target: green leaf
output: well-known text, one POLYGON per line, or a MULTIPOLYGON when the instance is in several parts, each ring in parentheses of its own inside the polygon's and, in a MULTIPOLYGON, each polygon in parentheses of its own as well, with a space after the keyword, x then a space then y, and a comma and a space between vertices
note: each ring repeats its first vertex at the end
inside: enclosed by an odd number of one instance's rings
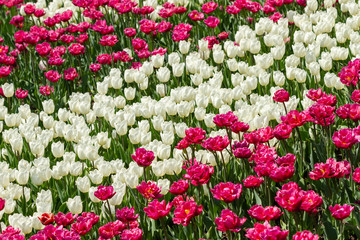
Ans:
POLYGON ((329 221, 325 220, 326 221, 323 221, 324 228, 326 236, 326 239, 331 240, 337 240, 338 238, 338 233, 337 231, 329 221))
POLYGON ((262 202, 256 191, 254 191, 254 195, 256 200, 256 204, 258 205, 262 205, 262 202))

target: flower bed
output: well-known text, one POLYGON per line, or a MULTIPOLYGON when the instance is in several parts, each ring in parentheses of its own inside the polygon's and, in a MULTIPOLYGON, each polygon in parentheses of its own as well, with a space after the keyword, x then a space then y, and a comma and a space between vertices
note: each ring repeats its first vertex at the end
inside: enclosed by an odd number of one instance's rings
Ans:
POLYGON ((0 1, 0 220, 0 239, 220 239, 293 239, 360 239, 359 221, 360 147, 360 91, 357 86, 360 68, 360 4, 353 0, 272 0, 260 1, 240 0, 203 1, 181 0, 161 1, 101 0, 41 0, 34 2, 20 0, 0 1))

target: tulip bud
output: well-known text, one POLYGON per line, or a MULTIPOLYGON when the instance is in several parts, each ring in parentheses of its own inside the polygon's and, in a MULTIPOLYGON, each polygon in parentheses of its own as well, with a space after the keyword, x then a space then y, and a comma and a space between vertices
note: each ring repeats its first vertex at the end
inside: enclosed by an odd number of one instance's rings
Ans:
POLYGON ((204 118, 205 123, 208 128, 214 128, 216 126, 214 122, 213 121, 214 116, 215 118, 215 114, 206 114, 205 119, 204 118))
POLYGON ((303 57, 305 57, 306 53, 306 51, 305 47, 303 43, 296 43, 292 46, 294 54, 294 55, 300 58, 303 57))
POLYGON ((10 215, 11 214, 14 212, 16 204, 16 201, 15 201, 11 199, 7 199, 5 203, 4 213, 5 211, 5 213, 10 215))
POLYGON ((146 76, 150 76, 153 73, 154 69, 153 63, 151 62, 149 62, 147 61, 143 63, 141 68, 140 69, 146 76))
POLYGON ((79 177, 77 178, 75 183, 80 192, 85 193, 87 193, 89 191, 90 187, 90 181, 88 177, 86 176, 82 177, 79 177))
POLYGON ((174 66, 172 65, 176 64, 180 63, 180 57, 178 53, 176 52, 174 52, 168 55, 168 62, 170 66, 174 66))
POLYGON ((44 101, 42 103, 43 108, 45 113, 50 114, 52 114, 54 111, 55 107, 54 103, 52 99, 44 101))
POLYGON ((166 67, 162 67, 158 69, 156 73, 156 77, 157 77, 159 81, 165 83, 169 81, 170 77, 170 70, 166 67))
POLYGON ((179 42, 179 52, 180 50, 181 54, 185 54, 184 55, 188 53, 190 48, 191 43, 183 40, 179 42))
POLYGON ((301 69, 296 69, 295 76, 295 77, 297 81, 298 82, 300 83, 304 83, 306 80, 307 72, 305 70, 301 69))
POLYGON ((2 85, 3 93, 5 97, 9 98, 13 96, 14 94, 14 84, 12 83, 8 84, 10 83, 6 83, 2 85))
POLYGON ((207 51, 208 49, 208 41, 204 39, 200 39, 198 42, 200 52, 201 51, 207 51))
POLYGON ((16 180, 18 183, 18 184, 22 185, 26 185, 28 183, 29 175, 29 171, 15 171, 15 176, 16 180))
POLYGON ((53 142, 51 146, 51 150, 54 157, 57 158, 61 158, 64 154, 64 144, 61 142, 53 142))
POLYGON ((273 74, 273 79, 276 85, 281 87, 282 86, 284 85, 285 81, 285 77, 283 73, 279 71, 274 71, 273 74))
POLYGON ((213 53, 214 62, 218 64, 219 64, 223 63, 225 55, 224 51, 222 50, 219 51, 219 50, 215 51, 213 53))
POLYGON ((134 99, 135 97, 136 89, 131 87, 126 88, 124 90, 125 98, 130 101, 134 99))
POLYGON ((95 169, 95 170, 90 172, 88 176, 93 184, 98 185, 103 181, 103 178, 104 176, 99 170, 95 169))
POLYGON ((261 86, 267 86, 269 83, 270 78, 271 74, 266 72, 264 72, 260 74, 259 77, 259 82, 261 86))
POLYGON ((82 174, 83 168, 84 168, 83 163, 79 162, 73 162, 72 164, 71 162, 70 170, 70 174, 73 176, 78 176, 82 174))
POLYGON ((122 78, 118 76, 113 76, 115 77, 111 77, 110 80, 111 87, 115 89, 119 89, 121 88, 123 84, 123 80, 122 78))
MULTIPOLYGON (((172 67, 173 73, 175 77, 181 77, 183 75, 185 63, 175 63, 177 64, 173 64, 172 67)), ((161 81, 160 78, 159 80, 161 81)))
POLYGON ((159 68, 163 66, 164 62, 164 55, 156 54, 158 55, 155 55, 151 56, 151 62, 152 62, 154 67, 157 68, 159 68))
POLYGON ((67 206, 69 210, 72 214, 79 214, 81 213, 83 209, 82 202, 80 196, 77 196, 73 198, 69 198, 67 202, 67 206))

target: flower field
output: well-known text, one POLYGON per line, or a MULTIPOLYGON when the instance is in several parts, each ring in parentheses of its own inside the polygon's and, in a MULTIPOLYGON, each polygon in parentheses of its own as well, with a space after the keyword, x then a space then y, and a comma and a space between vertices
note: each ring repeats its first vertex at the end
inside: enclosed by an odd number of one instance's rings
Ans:
POLYGON ((320 240, 360 240, 360 89, 358 85, 360 74, 360 3, 355 0, 215 0, 168 0, 0 0, 0 240, 51 240, 110 239, 129 240, 152 239, 181 239, 320 240))

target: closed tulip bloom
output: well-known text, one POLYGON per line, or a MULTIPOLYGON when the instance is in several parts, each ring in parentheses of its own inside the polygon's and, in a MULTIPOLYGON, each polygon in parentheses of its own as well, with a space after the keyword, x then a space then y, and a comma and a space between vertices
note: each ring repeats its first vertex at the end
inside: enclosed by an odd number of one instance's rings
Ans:
POLYGON ((237 121, 238 122, 234 122, 231 126, 231 128, 230 126, 232 132, 237 133, 242 132, 246 132, 249 128, 249 124, 243 122, 237 121))
POLYGON ((126 28, 125 27, 124 32, 127 37, 132 37, 136 35, 136 29, 132 28, 126 28))
POLYGON ((83 208, 82 202, 80 196, 77 196, 73 198, 69 198, 67 202, 67 206, 70 212, 74 214, 80 214, 82 212, 83 208))
POLYGON ((231 182, 226 182, 228 183, 220 183, 215 186, 213 190, 212 188, 211 191, 213 194, 214 198, 224 201, 225 203, 229 203, 239 198, 242 192, 242 185, 238 183, 236 184, 235 184, 231 182))
POLYGON ((273 181, 278 182, 282 182, 286 180, 291 178, 294 175, 295 171, 295 167, 292 165, 287 165, 283 166, 276 167, 270 167, 269 170, 269 176, 273 181))
POLYGON ((238 232, 242 229, 240 227, 243 225, 246 220, 246 218, 239 218, 235 213, 228 209, 224 209, 221 213, 221 216, 216 218, 215 221, 216 225, 217 223, 217 227, 216 229, 223 232, 230 231, 234 232, 238 232))
POLYGON ((182 54, 187 54, 189 51, 191 43, 183 40, 179 42, 179 50, 181 53, 182 54))
POLYGON ((159 219, 168 215, 172 207, 172 203, 168 203, 166 204, 165 200, 164 200, 160 202, 156 199, 154 200, 148 204, 148 207, 145 207, 144 210, 148 217, 153 219, 155 220, 159 219))
POLYGON ((12 69, 11 66, 1 66, 0 69, 0 78, 6 77, 10 74, 12 69))
POLYGON ((334 218, 338 220, 342 220, 350 216, 351 212, 353 211, 355 207, 345 204, 342 206, 338 204, 334 205, 336 206, 329 206, 329 211, 330 209, 331 214, 334 218))
POLYGON ((294 235, 293 234, 292 240, 318 240, 319 238, 319 237, 316 233, 315 235, 313 234, 309 231, 305 230, 306 231, 298 232, 294 235))

